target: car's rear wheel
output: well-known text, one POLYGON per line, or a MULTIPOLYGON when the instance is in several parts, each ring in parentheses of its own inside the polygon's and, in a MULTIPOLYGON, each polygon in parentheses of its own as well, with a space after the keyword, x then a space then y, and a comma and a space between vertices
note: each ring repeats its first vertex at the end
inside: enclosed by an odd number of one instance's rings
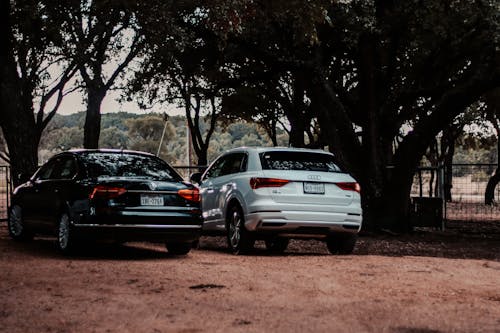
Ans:
POLYGON ((192 243, 184 243, 166 242, 166 247, 169 253, 175 255, 185 255, 190 252, 190 251, 192 247, 192 243))
POLYGON ((228 212, 226 229, 227 227, 227 238, 228 246, 230 250, 233 254, 244 254, 249 252, 254 246, 255 240, 252 236, 247 230, 244 225, 244 218, 243 214, 241 210, 238 206, 232 206, 228 212))
POLYGON ((267 250, 274 253, 283 253, 287 248, 289 243, 289 239, 288 238, 278 237, 273 237, 275 238, 270 238, 265 240, 265 245, 267 250))
POLYGON ((58 231, 57 244, 60 251, 65 254, 71 254, 75 252, 79 247, 79 242, 75 234, 74 229, 71 224, 71 220, 69 215, 67 213, 63 213, 60 217, 58 225, 58 231))
POLYGON ((353 234, 335 234, 329 236, 326 241, 328 249, 331 254, 342 254, 340 255, 350 254, 353 252, 357 238, 357 235, 353 234))
POLYGON ((9 234, 11 238, 17 241, 23 241, 32 239, 33 235, 25 227, 23 217, 22 208, 18 205, 14 205, 9 209, 8 224, 8 228, 9 234))

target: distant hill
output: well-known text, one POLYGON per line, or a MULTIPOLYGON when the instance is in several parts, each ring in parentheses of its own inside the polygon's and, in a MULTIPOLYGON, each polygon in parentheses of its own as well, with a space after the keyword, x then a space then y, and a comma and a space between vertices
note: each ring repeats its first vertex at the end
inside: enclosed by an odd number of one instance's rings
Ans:
MULTIPOLYGON (((155 113, 139 114, 123 112, 102 114, 101 125, 100 147, 105 148, 134 149, 153 153, 157 152, 164 124, 162 115, 155 113)), ((68 115, 57 114, 43 133, 39 148, 40 162, 46 161, 49 157, 58 152, 74 148, 81 148, 83 144, 83 129, 85 118, 85 111, 68 115)), ((236 122, 228 125, 218 124, 209 146, 209 160, 213 160, 218 155, 225 150, 240 146, 269 146, 273 144, 263 129, 259 128, 256 124, 244 122, 236 122)), ((186 120, 184 116, 170 116, 168 122, 164 142, 160 150, 160 156, 173 164, 186 164, 187 158, 187 143, 186 120)), ((288 139, 286 132, 282 130, 278 136, 280 145, 288 145, 288 139)), ((195 162, 197 157, 193 155, 191 160, 195 162)))

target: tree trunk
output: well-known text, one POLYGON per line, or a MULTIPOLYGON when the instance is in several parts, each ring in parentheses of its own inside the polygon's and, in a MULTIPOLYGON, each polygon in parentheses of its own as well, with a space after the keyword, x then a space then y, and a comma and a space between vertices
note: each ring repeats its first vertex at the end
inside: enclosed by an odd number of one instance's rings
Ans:
POLYGON ((27 93, 22 87, 22 82, 18 75, 17 69, 17 65, 14 59, 11 41, 11 31, 9 23, 10 15, 10 7, 8 1, 2 1, 1 9, 0 38, 2 47, 0 51, 0 101, 1 105, 0 114, 0 123, 9 152, 10 156, 11 170, 15 187, 28 179, 27 178, 37 169, 38 161, 37 150, 40 137, 40 132, 37 128, 33 112, 31 94, 27 93))
MULTIPOLYGON (((38 166, 38 147, 40 136, 36 127, 34 120, 33 112, 30 108, 26 109, 21 109, 10 103, 3 106, 1 121, 4 135, 9 151, 12 180, 15 186, 27 181, 31 175, 35 172, 38 166)), ((15 91, 10 94, 11 100, 15 98, 15 91)), ((3 89, 6 87, 2 87, 3 93, 8 93, 3 89)))
POLYGON ((443 135, 442 144, 445 146, 443 166, 444 168, 444 182, 443 186, 444 194, 444 199, 447 203, 452 201, 452 196, 451 192, 453 180, 453 158, 455 150, 455 139, 451 135, 447 135, 444 131, 443 135))
POLYGON ((289 115, 288 118, 290 125, 289 144, 291 147, 295 147, 300 148, 305 147, 305 142, 304 138, 305 130, 305 126, 304 119, 300 119, 294 115, 289 115))
MULTIPOLYGON (((487 205, 493 205, 495 202, 495 189, 500 181, 500 121, 498 117, 498 105, 496 105, 495 111, 490 116, 490 121, 495 128, 495 131, 497 135, 497 168, 495 172, 488 181, 484 195, 484 203, 487 205)), ((489 101, 492 101, 491 97, 489 101)), ((496 98, 495 101, 499 101, 496 98)), ((492 102, 492 107, 494 105, 492 102)))
POLYGON ((84 129, 84 148, 89 149, 97 149, 99 146, 99 141, 101 122, 101 105, 103 100, 106 95, 106 91, 103 89, 91 87, 87 87, 87 108, 84 129))
POLYGON ((488 205, 492 205, 495 203, 494 199, 495 193, 495 189, 498 184, 500 181, 500 168, 497 168, 494 175, 490 178, 487 184, 485 192, 485 204, 488 205))
POLYGON ((12 81, 8 82, 2 82, 1 88, 1 92, 3 104, 3 109, 0 115, 0 121, 5 140, 9 150, 11 169, 14 185, 18 185, 26 181, 34 172, 38 166, 38 156, 37 152, 41 133, 36 124, 33 111, 31 104, 31 96, 24 96, 16 86, 17 78, 11 76, 12 81))
POLYGON ((198 165, 201 166, 207 166, 208 162, 208 153, 206 149, 202 149, 198 155, 197 153, 198 161, 198 165))

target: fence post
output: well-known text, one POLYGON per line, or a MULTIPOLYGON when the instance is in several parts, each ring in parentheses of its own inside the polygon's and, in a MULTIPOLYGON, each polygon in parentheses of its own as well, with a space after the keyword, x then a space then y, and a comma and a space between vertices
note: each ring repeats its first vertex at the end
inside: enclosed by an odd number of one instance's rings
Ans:
POLYGON ((437 171, 438 175, 439 191, 439 195, 442 200, 443 218, 441 224, 441 230, 444 230, 446 217, 446 207, 445 192, 444 188, 445 180, 445 168, 443 164, 439 164, 438 167, 437 171))

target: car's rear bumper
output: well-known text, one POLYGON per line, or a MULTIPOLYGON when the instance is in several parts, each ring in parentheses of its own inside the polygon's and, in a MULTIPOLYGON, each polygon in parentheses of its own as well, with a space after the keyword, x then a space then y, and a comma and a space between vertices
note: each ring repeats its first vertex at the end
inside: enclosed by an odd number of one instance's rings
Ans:
POLYGON ((109 239, 127 241, 173 241, 186 242, 198 240, 201 234, 202 225, 132 225, 110 224, 106 225, 92 224, 75 224, 74 226, 77 236, 95 239, 109 239))
POLYGON ((297 211, 258 211, 246 215, 245 224, 247 230, 254 232, 265 234, 275 234, 284 236, 305 237, 316 237, 326 236, 333 233, 343 232, 346 233, 358 233, 361 228, 362 222, 362 217, 361 212, 357 213, 345 213, 297 211))
POLYGON ((147 213, 142 212, 135 214, 128 212, 128 214, 106 214, 87 216, 73 223, 74 230, 77 236, 95 239, 111 239, 123 241, 173 241, 186 242, 198 240, 201 234, 202 224, 202 219, 200 215, 175 212, 171 212, 168 214, 154 214, 153 212, 147 213))

